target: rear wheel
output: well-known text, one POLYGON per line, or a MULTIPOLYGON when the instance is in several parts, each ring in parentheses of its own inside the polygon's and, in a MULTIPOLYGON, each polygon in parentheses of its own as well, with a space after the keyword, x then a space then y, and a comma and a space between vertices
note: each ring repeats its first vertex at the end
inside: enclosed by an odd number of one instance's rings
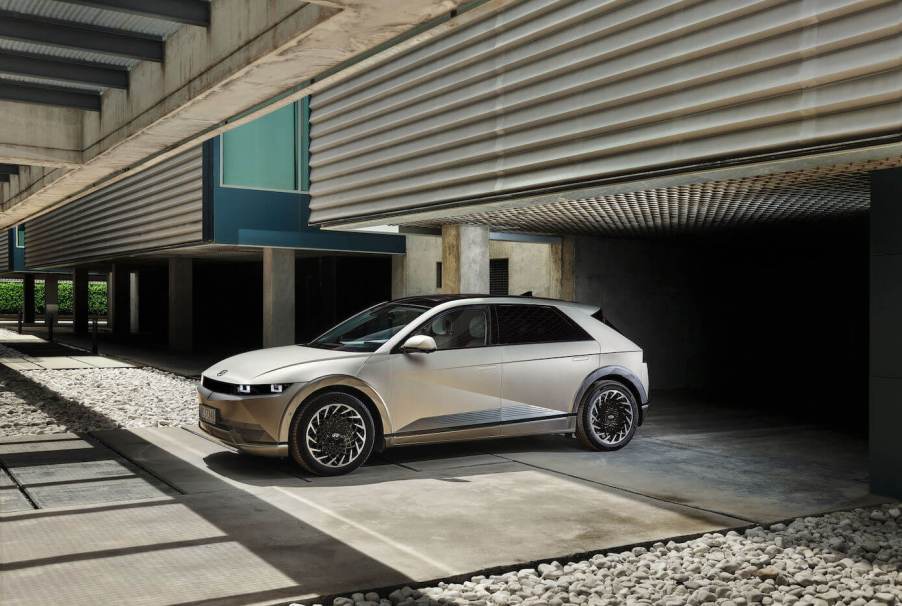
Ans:
POLYGON ((351 472, 365 462, 372 452, 374 441, 374 422, 368 409, 359 398, 343 392, 326 392, 316 396, 309 402, 304 404, 299 414, 295 415, 290 432, 289 447, 293 461, 314 474, 325 476, 341 475, 351 472))
POLYGON ((577 415, 577 427, 576 434, 582 445, 591 449, 605 451, 618 450, 627 444, 634 436, 639 416, 638 404, 633 394, 625 385, 615 380, 602 380, 595 383, 588 392, 581 405, 577 415))

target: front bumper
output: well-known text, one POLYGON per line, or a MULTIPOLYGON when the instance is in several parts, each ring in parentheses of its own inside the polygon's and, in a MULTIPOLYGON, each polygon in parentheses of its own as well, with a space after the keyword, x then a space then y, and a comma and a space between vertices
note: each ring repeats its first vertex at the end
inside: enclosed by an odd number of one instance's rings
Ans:
POLYGON ((288 448, 288 444, 275 442, 263 443, 254 443, 242 442, 240 437, 233 432, 218 426, 200 421, 198 423, 199 428, 215 440, 225 446, 235 448, 242 452, 254 455, 270 457, 287 457, 289 453, 288 448))
POLYGON ((215 392, 201 385, 197 387, 199 404, 214 408, 218 411, 216 423, 210 423, 199 419, 198 425, 201 430, 221 443, 246 453, 264 456, 283 457, 288 455, 288 444, 278 440, 285 412, 301 385, 293 386, 282 393, 262 396, 245 397, 215 392))

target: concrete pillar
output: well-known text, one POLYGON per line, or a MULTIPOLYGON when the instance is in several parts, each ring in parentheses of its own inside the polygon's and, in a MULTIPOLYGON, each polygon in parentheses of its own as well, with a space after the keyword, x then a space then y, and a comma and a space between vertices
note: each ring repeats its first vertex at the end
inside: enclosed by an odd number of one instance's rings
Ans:
POLYGON ((128 284, 129 282, 129 332, 136 335, 140 329, 140 319, 139 306, 140 302, 139 287, 139 274, 137 271, 129 272, 128 284))
POLYGON ((899 430, 902 426, 902 348, 902 240, 902 168, 871 173, 870 246, 870 310, 869 431, 871 492, 881 495, 902 498, 902 448, 899 443, 899 430))
POLYGON ((120 336, 129 334, 130 328, 130 283, 129 272, 123 267, 114 265, 108 281, 109 297, 108 301, 109 309, 109 316, 108 320, 113 333, 120 336))
POLYGON ((393 255, 391 258, 392 265, 391 270, 391 295, 392 299, 403 298, 406 294, 406 255, 393 255))
POLYGON ((33 274, 26 274, 23 279, 23 321, 26 323, 35 323, 35 282, 33 274))
POLYGON ((73 330, 75 334, 87 334, 89 329, 89 277, 87 268, 76 268, 73 272, 73 330))
POLYGON ((551 276, 552 292, 551 297, 569 301, 575 301, 575 239, 570 236, 561 237, 561 241, 551 245, 551 276))
POLYGON ((489 227, 480 225, 442 225, 442 292, 453 294, 460 293, 483 294, 489 293, 489 269, 490 265, 489 244, 489 227))
POLYGON ((295 344, 295 250, 287 249, 263 248, 263 348, 295 344))
POLYGON ((48 305, 58 305, 58 277, 47 277, 44 281, 44 301, 45 313, 48 305))
POLYGON ((171 349, 178 351, 191 351, 193 347, 193 262, 192 258, 174 257, 169 259, 168 288, 168 342, 171 349))

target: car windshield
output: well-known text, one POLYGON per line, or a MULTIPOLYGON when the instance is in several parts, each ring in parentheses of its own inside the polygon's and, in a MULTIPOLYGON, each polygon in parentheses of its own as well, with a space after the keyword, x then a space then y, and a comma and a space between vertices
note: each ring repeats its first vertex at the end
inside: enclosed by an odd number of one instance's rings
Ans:
POLYGON ((342 351, 354 351, 371 352, 377 349, 399 331, 428 309, 427 307, 402 303, 387 302, 373 307, 353 316, 306 345, 307 346, 342 351))

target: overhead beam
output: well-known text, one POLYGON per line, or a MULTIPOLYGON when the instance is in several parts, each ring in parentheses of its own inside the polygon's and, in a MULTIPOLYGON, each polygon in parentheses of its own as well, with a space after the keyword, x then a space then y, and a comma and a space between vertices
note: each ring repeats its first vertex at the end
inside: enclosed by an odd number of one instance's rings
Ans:
POLYGON ((127 89, 129 80, 127 69, 90 62, 67 59, 22 52, 0 49, 0 73, 14 74, 52 78, 57 80, 94 85, 112 88, 127 89))
POLYGON ((0 80, 0 99, 82 109, 90 111, 100 111, 101 105, 101 98, 99 94, 69 88, 45 85, 28 84, 4 80, 0 80))
POLYGON ((0 164, 0 175, 15 175, 19 174, 19 166, 11 164, 0 164))
POLYGON ((42 17, 9 11, 0 10, 0 38, 5 38, 45 44, 54 46, 86 50, 150 61, 162 62, 164 55, 164 43, 161 38, 127 31, 42 17))
POLYGON ((205 27, 210 23, 210 3, 200 0, 155 0, 151 2, 144 0, 62 0, 65 2, 153 17, 165 20, 205 27))

